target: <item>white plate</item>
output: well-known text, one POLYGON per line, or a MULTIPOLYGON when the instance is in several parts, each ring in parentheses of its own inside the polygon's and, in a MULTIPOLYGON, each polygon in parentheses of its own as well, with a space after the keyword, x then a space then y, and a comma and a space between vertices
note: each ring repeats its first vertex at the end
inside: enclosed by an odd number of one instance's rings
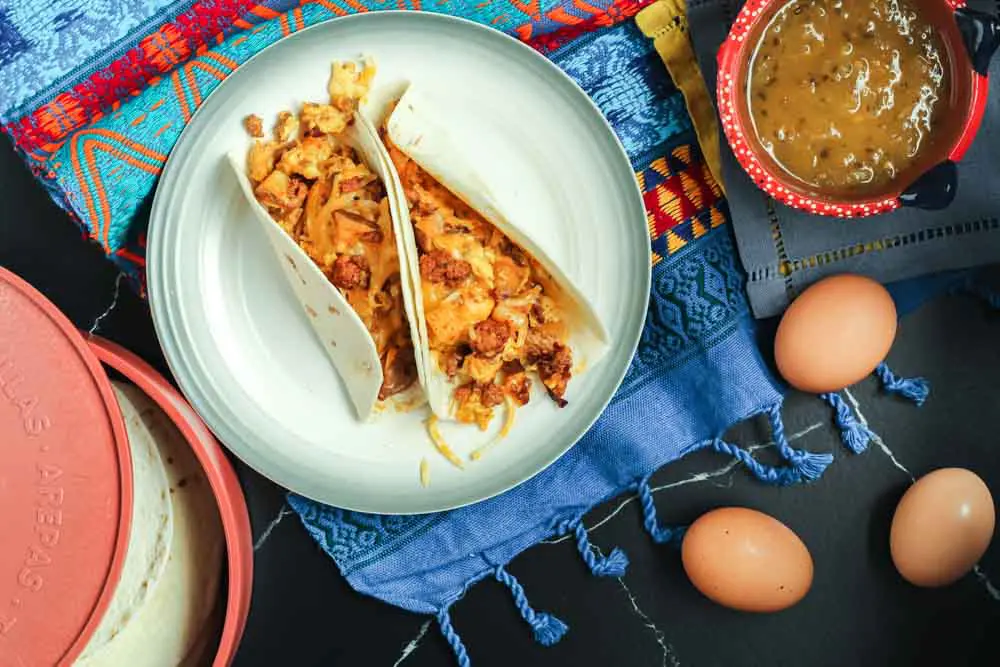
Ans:
MULTIPOLYGON (((380 12, 336 19, 301 31, 261 52, 222 83, 195 115, 172 152, 155 197, 148 236, 148 290, 157 333, 180 388, 223 443, 255 470, 300 494, 343 508, 382 513, 422 513, 452 508, 485 499, 521 483, 551 464, 583 435, 613 396, 633 355, 644 319, 650 284, 650 249, 643 202, 627 156, 595 105, 559 68, 514 39, 464 20, 411 12, 380 12), (614 340, 613 349, 598 366, 570 381, 567 407, 560 410, 540 392, 520 411, 510 436, 460 471, 436 453, 423 427, 424 412, 383 414, 373 424, 358 423, 344 388, 291 293, 262 234, 224 162, 225 153, 248 142, 240 120, 254 112, 269 122, 279 110, 295 107, 303 100, 323 100, 331 61, 371 54, 380 68, 376 83, 408 78, 430 93, 453 100, 449 124, 511 215, 560 263, 594 304, 614 340), (423 457, 430 463, 430 486, 421 486, 418 470, 423 457)), ((467 454, 487 438, 472 426, 443 425, 442 432, 460 453, 467 454)))

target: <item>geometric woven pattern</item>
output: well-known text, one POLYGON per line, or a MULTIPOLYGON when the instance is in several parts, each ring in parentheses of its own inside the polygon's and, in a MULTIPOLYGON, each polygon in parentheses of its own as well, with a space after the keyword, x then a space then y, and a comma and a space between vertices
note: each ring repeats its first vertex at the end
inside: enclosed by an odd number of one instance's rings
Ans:
POLYGON ((683 248, 690 242, 703 236, 726 221, 728 212, 722 192, 707 166, 702 160, 696 144, 692 143, 675 147, 668 153, 652 160, 648 167, 637 173, 637 178, 644 195, 648 224, 653 244, 653 264, 683 248))
MULTIPOLYGON (((52 87, 73 79, 72 73, 86 68, 88 60, 73 51, 64 54, 53 46, 49 66, 57 69, 60 61, 66 59, 65 74, 52 73, 53 82, 30 98, 44 100, 33 109, 23 109, 23 105, 0 109, 6 130, 21 151, 38 163, 75 131, 95 121, 128 98, 235 31, 250 29, 263 22, 279 18, 298 5, 320 4, 330 17, 386 9, 424 9, 458 14, 518 35, 522 39, 542 38, 551 32, 570 25, 582 30, 589 21, 602 23, 634 14, 642 2, 531 0, 488 2, 393 0, 199 0, 190 3, 176 0, 134 0, 148 3, 147 12, 155 12, 159 4, 168 9, 180 5, 181 12, 126 48, 123 54, 107 63, 104 51, 93 56, 98 69, 63 91, 52 87)), ((40 59, 43 55, 32 52, 30 40, 21 36, 13 24, 3 24, 7 14, 0 13, 0 74, 4 65, 3 57, 11 59, 22 53, 40 59)), ((59 14, 66 25, 59 26, 61 35, 73 32, 72 11, 59 14)), ((0 84, 15 89, 18 81, 0 79, 0 84)), ((42 0, 13 0, 15 4, 46 3, 42 0)), ((101 0, 105 4, 124 3, 128 0, 101 0)), ((90 31, 95 17, 87 16, 90 31)), ((118 42, 120 48, 128 44, 128 39, 118 42)))
MULTIPOLYGON (((269 0, 264 4, 253 4, 248 0, 199 0, 174 20, 165 23, 102 71, 93 73, 87 80, 4 126, 43 184, 107 255, 142 288, 144 280, 144 212, 166 158, 189 119, 207 96, 242 63, 271 44, 306 27, 335 17, 368 10, 412 8, 456 15, 511 31, 543 52, 570 30, 578 34, 631 17, 652 0, 508 0, 474 4, 457 0, 440 0, 423 7, 419 0, 312 0, 281 14, 272 8, 289 4, 289 0, 269 0)), ((645 98, 635 97, 617 112, 632 120, 631 133, 641 137, 665 117, 684 116, 682 98, 665 96, 664 114, 643 117, 645 98)), ((635 75, 649 68, 640 55, 635 75)), ((609 89, 607 94, 624 99, 620 91, 609 89)), ((671 128, 660 126, 661 135, 671 128)))

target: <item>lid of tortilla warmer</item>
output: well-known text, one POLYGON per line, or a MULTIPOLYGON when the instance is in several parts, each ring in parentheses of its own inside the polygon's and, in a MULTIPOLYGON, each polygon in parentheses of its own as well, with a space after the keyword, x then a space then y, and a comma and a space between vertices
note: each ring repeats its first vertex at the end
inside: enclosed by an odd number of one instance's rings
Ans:
POLYGON ((124 423, 107 375, 71 322, 39 292, 7 270, 0 268, 0 523, 3 533, 0 543, 0 665, 44 666, 71 663, 85 646, 109 604, 124 561, 132 512, 132 466, 124 423))

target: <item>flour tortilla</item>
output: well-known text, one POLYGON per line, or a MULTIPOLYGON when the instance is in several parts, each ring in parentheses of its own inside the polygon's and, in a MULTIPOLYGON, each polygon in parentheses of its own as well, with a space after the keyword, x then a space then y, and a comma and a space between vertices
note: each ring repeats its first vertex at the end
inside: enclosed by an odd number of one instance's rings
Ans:
POLYGON ((266 233, 277 262, 319 341, 345 386, 360 420, 368 421, 381 412, 381 402, 409 410, 424 402, 424 364, 416 325, 417 311, 413 303, 413 280, 406 256, 407 249, 400 222, 399 198, 393 187, 388 156, 375 130, 362 115, 355 113, 353 125, 345 132, 345 138, 361 159, 380 179, 386 188, 395 239, 399 256, 404 309, 411 331, 419 381, 405 391, 390 397, 385 403, 377 399, 384 378, 375 344, 365 325, 344 296, 257 200, 246 172, 244 152, 235 151, 228 154, 228 161, 256 218, 266 233))
MULTIPOLYGON (((447 108, 445 103, 410 86, 399 100, 385 124, 388 137, 398 149, 520 247, 550 275, 552 280, 543 284, 546 293, 558 303, 566 317, 570 330, 569 345, 574 355, 574 377, 597 364, 610 348, 611 337, 589 301, 553 259, 520 227, 507 215, 477 171, 473 163, 455 142, 447 128, 437 119, 448 116, 440 111, 447 108)), ((403 237, 408 246, 406 254, 415 283, 414 303, 420 314, 418 320, 428 399, 432 411, 439 419, 453 419, 451 407, 454 384, 438 366, 429 348, 420 281, 419 256, 400 177, 392 168, 393 187, 400 199, 400 223, 411 232, 403 237)))
POLYGON ((168 559, 170 546, 173 540, 173 512, 170 499, 167 472, 159 451, 139 406, 128 398, 131 387, 116 382, 114 388, 127 429, 132 458, 134 492, 132 522, 126 559, 114 596, 97 629, 80 657, 80 661, 86 661, 120 633, 136 610, 141 608, 162 577, 168 559))
MULTIPOLYGON (((111 608, 118 610, 105 629, 105 622, 75 664, 80 667, 178 667, 196 644, 217 602, 224 550, 224 536, 214 496, 202 469, 182 434, 153 401, 134 386, 116 383, 116 393, 122 408, 133 453, 152 442, 158 452, 167 483, 166 496, 169 502, 172 527, 166 542, 166 558, 156 577, 143 577, 150 570, 148 555, 133 566, 137 554, 159 553, 157 549, 142 548, 134 554, 130 549, 111 608), (136 574, 125 576, 132 568, 136 574)), ((141 547, 150 539, 156 544, 163 532, 143 524, 147 513, 136 513, 133 522, 133 540, 141 547)), ((136 496, 148 495, 149 476, 136 477, 136 496)))

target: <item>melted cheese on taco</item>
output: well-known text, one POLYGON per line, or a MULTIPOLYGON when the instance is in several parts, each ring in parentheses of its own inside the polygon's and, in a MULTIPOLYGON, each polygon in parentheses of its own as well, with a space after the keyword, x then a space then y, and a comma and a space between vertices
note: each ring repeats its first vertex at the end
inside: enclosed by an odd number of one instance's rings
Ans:
POLYGON ((370 331, 380 356, 384 379, 378 398, 383 399, 406 390, 418 379, 410 330, 405 318, 399 259, 385 186, 340 135, 349 127, 360 100, 366 95, 375 71, 373 64, 334 63, 329 84, 330 103, 304 102, 297 116, 287 111, 279 114, 272 139, 255 141, 247 156, 247 170, 256 198, 344 295, 370 331))
POLYGON ((511 407, 525 405, 529 400, 533 372, 559 407, 565 406, 564 394, 572 374, 573 356, 568 343, 569 331, 563 311, 544 286, 553 284, 552 278, 532 257, 400 151, 383 131, 383 139, 401 179, 417 243, 422 294, 431 362, 454 382, 453 407, 456 419, 486 429, 496 409, 509 396, 511 407))

